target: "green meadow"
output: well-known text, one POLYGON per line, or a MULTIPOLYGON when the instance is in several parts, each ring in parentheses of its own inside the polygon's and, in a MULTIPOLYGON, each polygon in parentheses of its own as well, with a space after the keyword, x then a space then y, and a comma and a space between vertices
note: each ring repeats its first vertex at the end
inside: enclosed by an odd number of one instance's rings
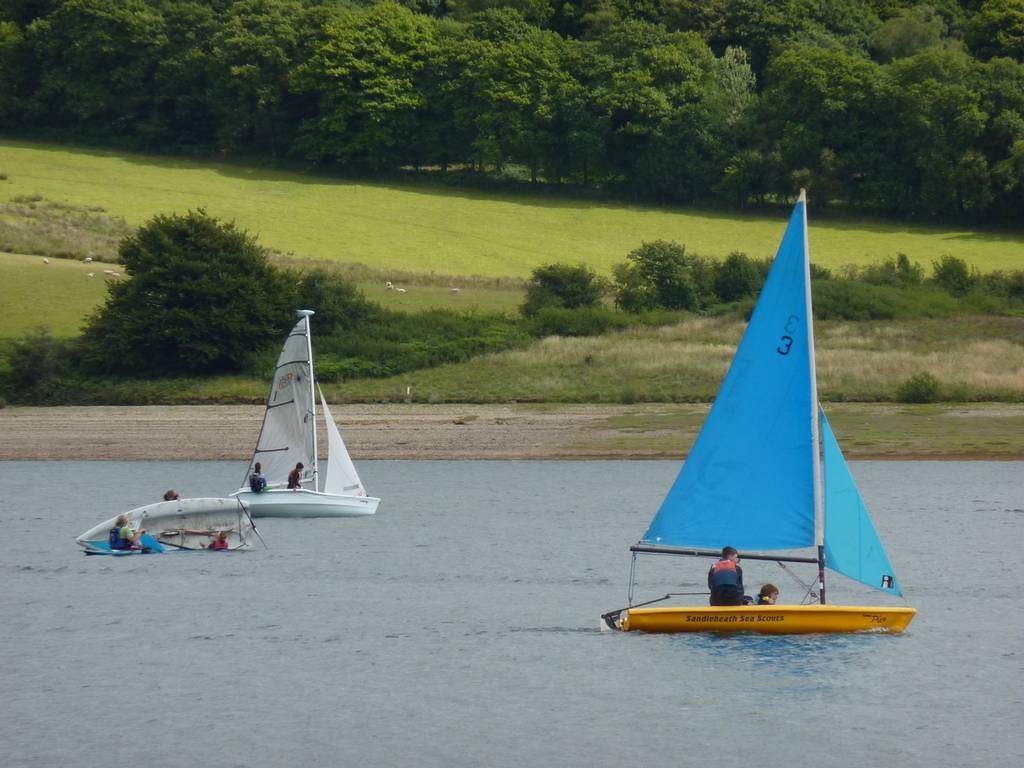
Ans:
MULTIPOLYGON (((71 260, 0 252, 0 308, 3 312, 0 339, 16 338, 37 327, 46 327, 56 338, 70 338, 78 335, 87 316, 102 303, 106 295, 105 282, 118 279, 104 274, 104 270, 117 271, 117 264, 71 260)), ((452 286, 423 283, 417 274, 393 281, 393 289, 386 288, 386 278, 357 273, 353 281, 370 300, 397 311, 412 312, 435 309, 451 309, 472 312, 516 312, 523 299, 523 290, 515 286, 501 287, 467 281, 452 286)))
POLYGON ((77 336, 87 315, 102 302, 106 294, 105 281, 118 278, 105 276, 103 270, 116 265, 94 263, 89 264, 73 260, 50 258, 47 264, 42 257, 0 253, 0 306, 2 310, 2 329, 0 338, 16 337, 33 328, 44 326, 56 337, 70 337, 77 336))
MULTIPOLYGON (((0 144, 0 200, 36 195, 77 206, 102 206, 106 212, 136 226, 157 213, 181 212, 201 207, 258 235, 263 245, 298 257, 362 263, 378 269, 442 275, 527 276, 537 265, 553 262, 586 263, 605 274, 643 241, 674 240, 703 255, 721 257, 738 250, 756 258, 772 256, 785 225, 785 214, 759 215, 636 206, 538 195, 489 193, 428 184, 373 183, 239 165, 4 140, 0 144)), ((902 252, 929 269, 931 261, 945 254, 960 257, 984 272, 1024 266, 1024 235, 819 216, 811 203, 811 258, 820 265, 868 264, 902 252)))

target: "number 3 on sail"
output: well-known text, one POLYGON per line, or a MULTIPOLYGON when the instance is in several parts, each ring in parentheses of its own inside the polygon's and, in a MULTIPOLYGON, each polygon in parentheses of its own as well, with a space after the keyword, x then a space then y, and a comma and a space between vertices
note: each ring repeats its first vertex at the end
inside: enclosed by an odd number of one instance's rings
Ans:
POLYGON ((817 396, 805 195, 802 190, 770 271, 729 370, 693 448, 642 540, 633 546, 627 607, 606 613, 602 618, 612 629, 654 632, 753 632, 783 634, 873 631, 902 632, 916 612, 908 606, 846 606, 826 604, 824 575, 827 568, 888 594, 903 594, 817 396), (633 599, 638 554, 659 554, 717 557, 724 546, 740 548, 745 559, 814 564, 819 568, 814 605, 682 607, 651 606, 671 596, 636 604, 633 599), (769 553, 773 550, 794 550, 813 547, 813 557, 769 553))

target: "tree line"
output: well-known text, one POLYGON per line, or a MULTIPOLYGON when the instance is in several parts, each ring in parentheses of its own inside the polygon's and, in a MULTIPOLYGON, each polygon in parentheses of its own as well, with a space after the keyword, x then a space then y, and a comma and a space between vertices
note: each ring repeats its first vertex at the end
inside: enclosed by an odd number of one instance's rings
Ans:
POLYGON ((408 168, 434 171, 456 180, 486 176, 605 190, 651 201, 689 203, 716 198, 738 207, 788 198, 805 186, 817 205, 918 218, 959 217, 991 222, 1016 220, 1024 206, 1024 0, 934 0, 929 5, 897 0, 409 0, 398 2, 307 0, 0 0, 0 130, 67 140, 120 143, 146 149, 290 158, 327 168, 381 174, 408 168))

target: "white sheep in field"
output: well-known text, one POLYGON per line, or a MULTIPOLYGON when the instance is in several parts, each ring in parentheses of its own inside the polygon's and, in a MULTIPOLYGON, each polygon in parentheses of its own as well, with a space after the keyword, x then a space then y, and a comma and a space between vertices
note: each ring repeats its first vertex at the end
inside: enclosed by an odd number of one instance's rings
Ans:
POLYGON ((49 259, 44 257, 43 259, 43 263, 45 264, 49 264, 49 259))
POLYGON ((121 275, 121 273, 117 272, 112 272, 112 277, 119 278, 121 275))
POLYGON ((394 290, 394 287, 391 281, 387 281, 385 284, 386 289, 389 290, 394 290))
POLYGON ((408 291, 404 288, 396 288, 397 292, 401 293, 405 293, 408 291))
POLYGON ((460 288, 458 287, 454 287, 450 288, 450 293, 456 294, 460 293, 460 288))
POLYGON ((91 278, 95 276, 93 275, 96 273, 91 272, 89 273, 87 273, 87 277, 91 278))
POLYGON ((109 269, 104 269, 103 272, 104 275, 112 275, 114 274, 113 270, 109 269))
POLYGON ((93 261, 92 257, 85 257, 84 262, 89 263, 90 263, 93 261))

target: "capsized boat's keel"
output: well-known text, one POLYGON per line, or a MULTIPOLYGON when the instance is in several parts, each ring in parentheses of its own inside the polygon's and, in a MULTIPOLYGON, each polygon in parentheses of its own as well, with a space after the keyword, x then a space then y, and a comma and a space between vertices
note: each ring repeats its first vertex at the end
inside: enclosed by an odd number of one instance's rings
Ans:
POLYGON ((652 633, 711 632, 718 633, 751 632, 765 634, 795 634, 872 632, 899 633, 905 630, 916 613, 915 608, 886 606, 794 605, 776 606, 712 607, 652 607, 632 608, 607 614, 603 617, 609 626, 624 631, 638 631, 652 633))

